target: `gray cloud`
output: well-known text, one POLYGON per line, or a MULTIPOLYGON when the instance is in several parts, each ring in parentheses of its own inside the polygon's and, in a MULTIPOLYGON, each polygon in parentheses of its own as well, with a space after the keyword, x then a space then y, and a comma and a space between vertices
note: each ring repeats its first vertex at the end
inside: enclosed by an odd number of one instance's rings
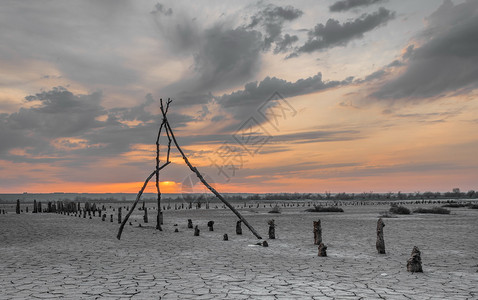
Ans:
MULTIPOLYGON (((29 107, 22 107, 16 112, 9 114, 0 114, 0 157, 16 162, 59 162, 80 165, 90 163, 101 157, 119 154, 129 151, 131 145, 138 143, 153 144, 155 140, 159 124, 162 118, 159 113, 159 103, 147 94, 145 101, 133 107, 120 107, 107 110, 100 103, 103 95, 99 92, 83 95, 77 95, 61 87, 26 97, 25 100, 29 107), (16 148, 22 148, 26 155, 9 151, 16 148), (70 162, 71 155, 75 155, 75 159, 70 162), (136 121, 130 126, 128 121, 136 121), (104 121, 98 120, 107 117, 104 121)), ((186 123, 196 121, 194 117, 172 112, 167 115, 175 128, 183 127, 186 123)))
POLYGON ((289 51, 291 50, 291 46, 298 41, 298 36, 294 35, 285 34, 284 37, 281 38, 276 41, 276 46, 274 50, 275 55, 276 54, 289 51))
POLYGON ((173 14, 173 12, 172 8, 166 8, 163 4, 159 3, 157 3, 154 8, 153 11, 150 12, 153 14, 162 14, 166 16, 169 16, 173 14))
POLYGON ((469 1, 455 6, 449 1, 445 1, 442 5, 429 19, 430 24, 424 34, 428 39, 420 48, 409 47, 405 54, 408 59, 408 63, 405 72, 382 85, 372 96, 381 99, 410 99, 434 97, 452 91, 460 93, 478 87, 478 29, 478 1, 469 1))
POLYGON ((22 108, 16 113, 9 115, 9 122, 15 129, 28 129, 45 136, 59 137, 68 136, 74 136, 92 128, 99 126, 99 122, 94 119, 105 113, 100 105, 101 93, 96 92, 89 95, 75 95, 64 88, 60 87, 47 92, 40 93, 25 98, 27 102, 40 103, 28 109, 22 108))
POLYGON ((262 8, 251 17, 251 21, 248 25, 234 26, 232 18, 227 18, 206 27, 181 12, 167 18, 162 14, 154 15, 159 29, 167 40, 172 51, 194 58, 193 71, 182 79, 162 89, 161 92, 174 96, 177 104, 204 104, 213 99, 211 94, 214 90, 230 88, 242 84, 255 75, 261 66, 262 54, 267 51, 275 44, 274 53, 289 51, 294 43, 298 41, 298 36, 282 33, 284 24, 299 18, 303 12, 291 6, 282 7, 269 4, 262 8))
POLYGON ((289 36, 288 38, 282 36, 282 32, 283 24, 287 21, 292 21, 300 17, 303 13, 302 11, 291 6, 281 7, 270 4, 254 15, 251 22, 248 26, 248 28, 253 28, 261 25, 265 30, 264 45, 264 49, 269 49, 272 43, 282 42, 283 46, 277 46, 276 49, 281 49, 286 46, 295 41, 295 38, 289 36))
POLYGON ((135 82, 140 76, 136 70, 124 63, 126 57, 118 51, 111 51, 111 49, 121 48, 133 38, 132 32, 125 16, 131 13, 132 8, 128 1, 86 1, 71 3, 57 2, 48 4, 36 2, 20 3, 16 1, 10 1, 0 9, 0 41, 0 59, 6 62, 14 61, 10 68, 17 71, 27 70, 39 60, 59 70, 63 76, 65 81, 74 80, 90 86, 105 84, 110 85, 123 85, 135 82), (121 37, 114 33, 122 32, 121 37))
POLYGON ((288 56, 291 57, 295 56, 299 53, 308 53, 334 47, 347 45, 352 40, 362 38, 365 33, 385 24, 395 17, 395 13, 384 8, 380 8, 377 12, 370 14, 365 14, 358 18, 352 21, 346 22, 342 24, 337 20, 333 19, 329 19, 325 24, 317 24, 313 29, 308 31, 309 39, 302 46, 298 48, 296 52, 288 56))
POLYGON ((192 56, 194 61, 191 71, 181 79, 161 89, 161 93, 171 95, 175 100, 177 105, 192 104, 204 104, 212 99, 211 90, 229 88, 243 82, 255 74, 261 65, 261 54, 263 50, 263 36, 258 30, 251 30, 244 27, 234 27, 227 22, 216 23, 207 28, 202 28, 195 20, 180 14, 176 14, 171 20, 155 16, 159 27, 171 50, 179 55, 192 56))
POLYGON ((303 132, 291 134, 279 135, 274 135, 273 140, 274 143, 294 143, 298 144, 311 143, 321 142, 344 141, 348 141, 352 140, 361 139, 360 132, 355 130, 335 130, 330 131, 318 130, 312 130, 314 131, 303 132))
POLYGON ((214 86, 229 87, 239 82, 247 79, 257 71, 260 63, 260 54, 262 46, 261 35, 258 31, 250 31, 242 28, 228 29, 217 25, 205 31, 204 40, 200 49, 195 57, 195 69, 199 76, 201 87, 210 88, 214 86))
POLYGON ((354 8, 364 6, 368 6, 377 3, 383 2, 385 0, 342 0, 336 2, 328 8, 332 12, 337 12, 346 11, 354 8))
POLYGON ((246 84, 243 89, 230 94, 226 94, 216 98, 216 101, 224 108, 233 114, 236 119, 242 121, 253 114, 261 104, 271 97, 276 92, 285 97, 291 97, 308 94, 350 83, 353 78, 348 78, 342 81, 323 81, 321 72, 316 75, 305 79, 300 79, 295 82, 289 82, 285 80, 274 77, 266 77, 262 82, 251 82, 246 84))

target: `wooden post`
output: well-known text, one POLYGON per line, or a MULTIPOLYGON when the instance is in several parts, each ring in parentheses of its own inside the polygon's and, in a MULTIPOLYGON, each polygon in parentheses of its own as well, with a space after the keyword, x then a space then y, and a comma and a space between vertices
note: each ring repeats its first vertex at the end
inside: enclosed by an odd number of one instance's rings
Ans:
POLYGON ((103 214, 102 217, 102 221, 105 221, 106 219, 106 214, 103 214))
POLYGON ((36 199, 34 200, 33 209, 33 213, 37 213, 38 212, 37 203, 36 199))
POLYGON ((415 272, 423 272, 421 261, 421 253, 416 245, 414 247, 411 253, 411 257, 407 260, 407 271, 410 272, 414 273, 415 272))
POLYGON ((242 220, 238 220, 236 224, 236 234, 238 235, 242 235, 242 228, 241 226, 242 220))
POLYGON ((379 254, 385 254, 385 246, 383 232, 383 228, 385 225, 381 217, 377 222, 377 233, 376 248, 379 254))
POLYGON ((207 224, 207 225, 209 229, 209 231, 214 231, 213 227, 214 223, 214 221, 209 221, 207 224))
POLYGON ((17 199, 16 204, 16 214, 20 214, 20 201, 21 200, 17 199))
POLYGON ((120 206, 118 209, 118 224, 121 224, 122 220, 122 209, 120 206))
POLYGON ((144 214, 143 219, 144 223, 148 223, 148 218, 147 207, 145 207, 144 210, 144 214))
POLYGON ((194 236, 199 236, 200 232, 200 231, 197 224, 194 229, 194 236))
POLYGON ((110 217, 110 222, 113 222, 113 214, 111 214, 110 217))
POLYGON ((325 246, 322 242, 319 244, 318 251, 318 256, 325 257, 327 256, 326 249, 327 251, 327 246, 325 246))
POLYGON ((223 236, 223 240, 226 241, 228 241, 228 234, 224 234, 223 236))
POLYGON ((275 239, 275 223, 274 219, 272 219, 268 221, 269 229, 269 239, 275 239))
POLYGON ((188 219, 188 226, 187 224, 188 228, 193 228, 193 224, 191 219, 188 219))
POLYGON ((160 210, 158 210, 158 212, 156 216, 156 229, 160 231, 162 231, 162 227, 161 226, 163 223, 163 212, 160 210))
POLYGON ((322 241, 322 232, 321 223, 320 219, 317 221, 313 221, 314 242, 315 245, 320 245, 320 244, 322 241))

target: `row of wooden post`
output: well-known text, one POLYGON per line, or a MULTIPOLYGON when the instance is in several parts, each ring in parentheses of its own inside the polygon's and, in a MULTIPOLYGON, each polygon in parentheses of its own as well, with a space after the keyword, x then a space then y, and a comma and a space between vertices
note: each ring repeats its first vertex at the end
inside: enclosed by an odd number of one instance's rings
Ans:
MULTIPOLYGON (((75 211, 75 216, 78 211, 80 212, 79 217, 81 217, 81 213, 80 202, 77 207, 72 201, 65 204, 60 200, 57 204, 49 202, 47 212, 53 212, 69 214, 75 211)), ((318 246, 318 256, 327 256, 327 247, 322 240, 322 235, 321 220, 313 221, 314 244, 318 246)), ((410 272, 422 272, 421 258, 421 254, 417 246, 415 246, 412 251, 411 256, 407 262, 407 270, 410 272)), ((377 222, 377 233, 376 248, 379 254, 386 254, 383 230, 385 225, 381 217, 377 222)), ((87 212, 91 220, 91 211, 94 217, 97 210, 99 215, 102 219, 102 221, 106 221, 106 214, 101 215, 101 211, 104 210, 104 205, 101 210, 96 208, 96 203, 92 206, 88 205, 90 203, 85 203, 85 207, 83 210, 83 218, 86 218, 87 212)), ((274 219, 268 220, 269 230, 269 239, 275 239, 275 227, 276 227, 274 219)), ((143 202, 142 210, 144 211, 143 219, 144 223, 148 223, 148 211, 143 202)), ((238 220, 236 224, 236 235, 242 235, 242 229, 241 225, 242 221, 238 220)), ((33 213, 41 212, 41 202, 37 203, 35 199, 33 213)), ((118 207, 117 213, 118 217, 118 223, 121 224, 122 220, 122 207, 118 207)), ((207 224, 209 231, 214 231, 214 221, 209 221, 207 224)), ((18 199, 16 203, 16 214, 20 214, 20 200, 18 199)), ((197 225, 194 228, 194 236, 199 236, 200 230, 197 225)), ((193 228, 192 220, 188 218, 188 228, 193 228)), ((224 234, 223 238, 226 242, 228 239, 228 235, 224 234)), ((113 222, 113 213, 110 216, 110 222, 113 222)), ((5 210, 3 210, 3 214, 5 214, 5 210)))

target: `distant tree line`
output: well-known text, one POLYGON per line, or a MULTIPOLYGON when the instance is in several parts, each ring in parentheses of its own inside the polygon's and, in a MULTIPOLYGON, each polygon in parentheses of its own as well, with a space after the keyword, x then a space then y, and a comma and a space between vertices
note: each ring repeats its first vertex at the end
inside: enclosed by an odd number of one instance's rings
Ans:
MULTIPOLYGON (((223 196, 228 202, 247 201, 258 201, 263 200, 267 201, 288 200, 334 200, 338 201, 349 200, 361 201, 372 200, 423 200, 446 199, 478 199, 478 192, 471 190, 467 192, 462 192, 459 188, 455 188, 451 191, 442 193, 428 191, 424 192, 404 193, 400 191, 397 193, 376 193, 372 192, 352 193, 332 193, 328 191, 324 193, 277 193, 255 194, 223 194, 223 196)), ((173 197, 165 197, 162 201, 169 202, 176 202, 179 200, 189 203, 205 203, 218 201, 214 195, 210 194, 183 194, 173 197)), ((121 202, 126 201, 126 198, 118 199, 113 197, 99 198, 91 198, 83 196, 76 196, 73 200, 65 198, 59 201, 90 202, 121 202)), ((148 202, 156 201, 154 198, 143 198, 148 202)))

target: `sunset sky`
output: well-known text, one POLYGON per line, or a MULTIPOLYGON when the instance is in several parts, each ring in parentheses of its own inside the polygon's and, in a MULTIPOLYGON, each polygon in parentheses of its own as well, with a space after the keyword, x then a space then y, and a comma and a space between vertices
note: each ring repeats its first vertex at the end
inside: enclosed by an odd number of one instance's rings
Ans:
MULTIPOLYGON (((137 192, 155 166, 155 141, 161 118, 158 99, 173 99, 168 116, 178 140, 193 164, 222 192, 383 192, 448 191, 456 187, 465 191, 478 188, 478 1, 321 0, 316 1, 0 1, 0 193, 45 192, 137 192)), ((171 164, 160 174, 163 192, 202 191, 174 148, 171 164)), ((167 138, 161 138, 163 160, 167 138)), ((155 192, 153 183, 146 191, 155 192)))

